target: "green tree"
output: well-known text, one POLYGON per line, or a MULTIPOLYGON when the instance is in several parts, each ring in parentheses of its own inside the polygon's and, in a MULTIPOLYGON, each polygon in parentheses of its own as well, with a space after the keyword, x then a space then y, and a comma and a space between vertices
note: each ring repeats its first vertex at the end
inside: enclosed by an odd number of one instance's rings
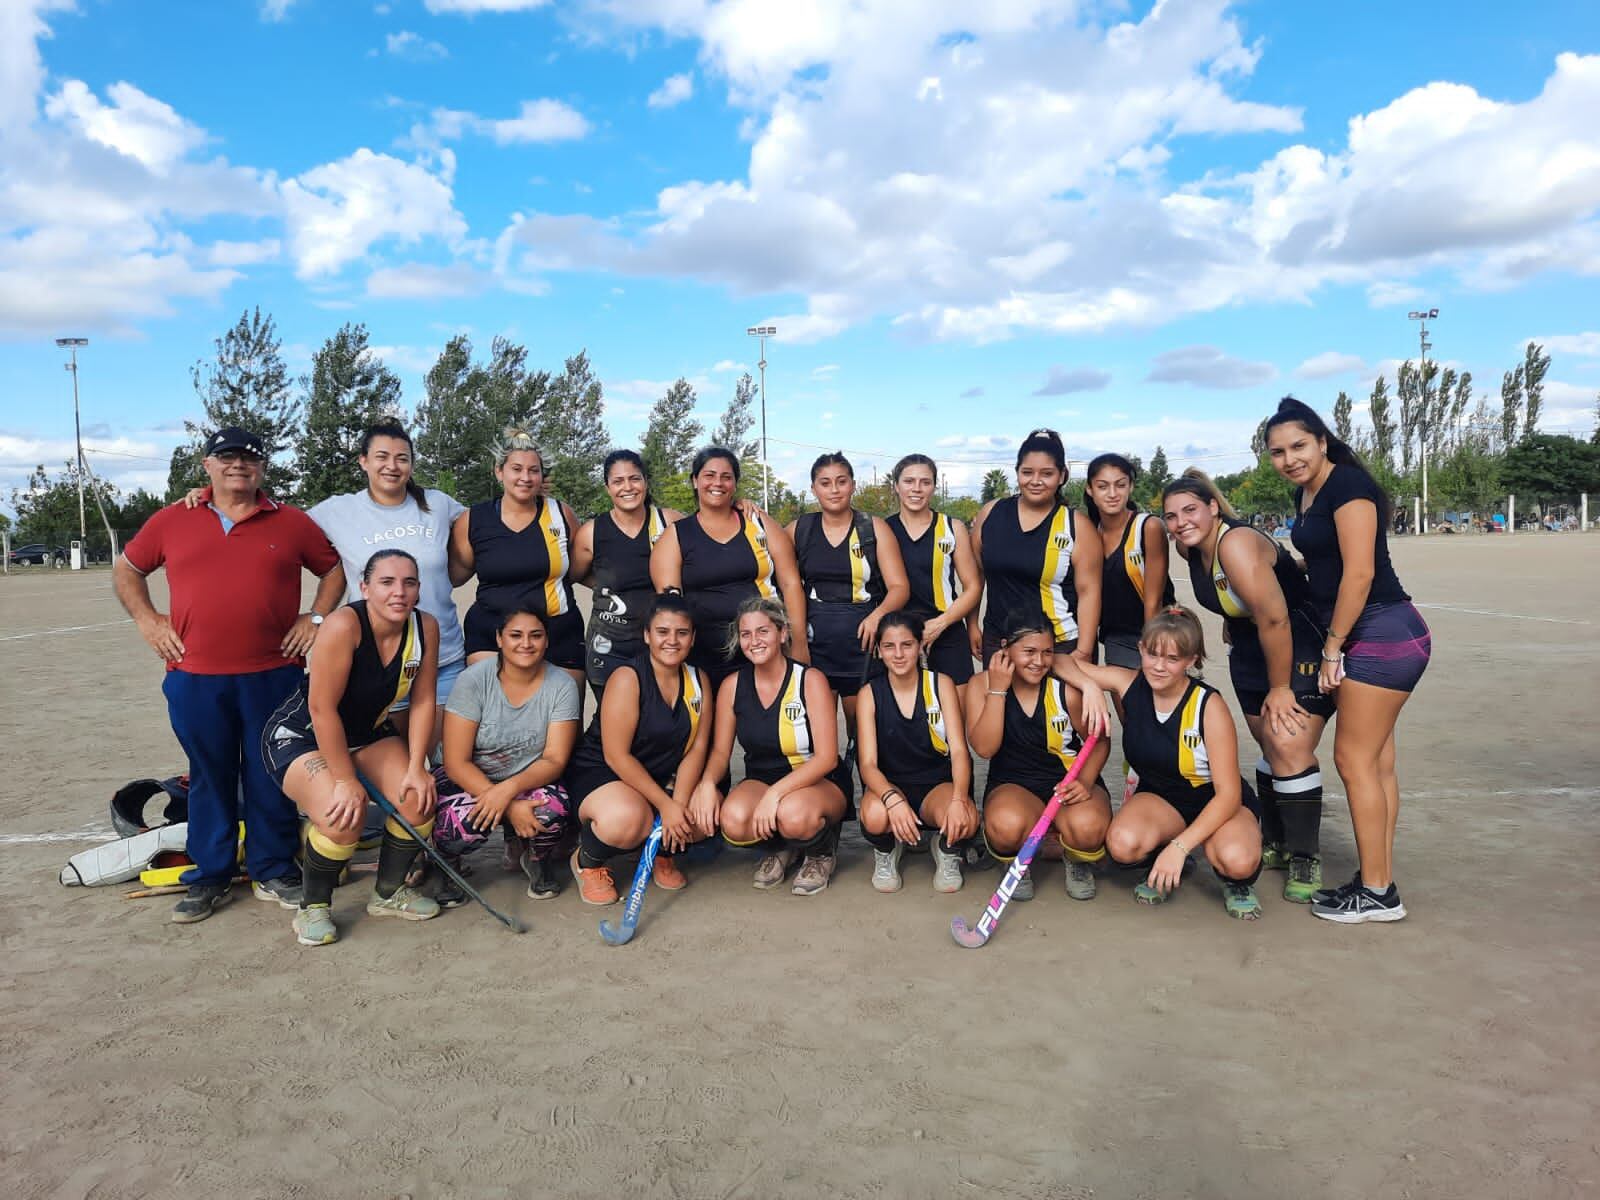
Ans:
MULTIPOLYGON (((58 475, 50 478, 42 464, 37 466, 23 487, 11 489, 11 504, 17 515, 13 543, 43 542, 65 548, 68 542, 79 537, 78 472, 75 462, 67 461, 58 475)), ((116 487, 90 474, 85 476, 86 546, 90 554, 99 555, 107 549, 105 522, 122 534, 119 492, 116 487)))
POLYGON ((681 376, 652 407, 641 448, 641 454, 651 479, 665 479, 674 475, 687 473, 696 449, 704 433, 704 426, 692 417, 698 400, 695 389, 681 376))
POLYGON ((603 388, 583 350, 566 360, 561 374, 550 379, 530 417, 545 458, 551 494, 565 500, 581 517, 606 508, 608 502, 599 471, 609 447, 610 436, 605 423, 603 388))
POLYGON ((419 481, 443 490, 468 505, 491 496, 493 480, 483 469, 491 448, 488 421, 472 396, 472 344, 465 334, 450 339, 424 378, 424 394, 416 413, 414 440, 417 458, 414 470, 419 481))
POLYGON ((1436 460, 1442 456, 1451 434, 1452 393, 1456 383, 1456 371, 1448 366, 1438 371, 1438 381, 1432 392, 1426 423, 1428 451, 1430 462, 1436 460))
POLYGON ((1504 372, 1501 393, 1501 426, 1502 444, 1508 448, 1516 443, 1521 412, 1524 376, 1524 365, 1519 364, 1513 371, 1504 372))
POLYGON ((1011 491, 1009 478, 1003 470, 998 468, 994 468, 985 473, 982 481, 980 499, 984 503, 1010 495, 1011 491))
POLYGON ((1417 430, 1419 410, 1421 406, 1419 394, 1419 375, 1412 362, 1407 360, 1398 367, 1396 393, 1399 406, 1399 439, 1401 455, 1401 470, 1410 472, 1412 459, 1412 439, 1417 430))
POLYGON ((736 382, 734 394, 711 436, 712 443, 734 451, 745 463, 759 460, 759 442, 747 438, 755 423, 756 386, 751 375, 745 372, 736 382))
POLYGON ((1520 497, 1530 497, 1541 502, 1574 502, 1580 493, 1600 491, 1600 448, 1567 435, 1540 434, 1535 431, 1505 453, 1501 467, 1501 483, 1505 490, 1520 497))
POLYGON ((189 488, 207 483, 201 463, 206 436, 222 427, 236 424, 260 436, 269 455, 264 485, 269 493, 287 498, 296 495, 297 476, 294 449, 301 431, 301 404, 292 391, 275 322, 258 308, 244 313, 233 327, 214 341, 215 357, 194 363, 190 379, 203 407, 202 421, 184 420, 189 442, 174 451, 169 467, 168 498, 177 499, 189 488))
POLYGON ((933 507, 955 519, 959 519, 970 525, 977 515, 981 507, 980 501, 970 496, 943 497, 933 502, 933 507))
POLYGON ((1500 458, 1487 452, 1471 440, 1464 440, 1431 466, 1431 498, 1445 508, 1477 512, 1489 512, 1504 494, 1500 480, 1500 458))
POLYGON ((1256 466, 1243 474, 1239 482, 1226 494, 1237 510, 1244 516, 1263 514, 1283 516, 1291 512, 1293 507, 1293 488, 1274 467, 1266 453, 1258 457, 1256 466))
POLYGON ((1337 437, 1348 444, 1352 443, 1353 435, 1352 417, 1353 407, 1352 402, 1347 393, 1341 390, 1338 394, 1334 406, 1334 432, 1337 437))
POLYGON ((1533 435, 1536 431, 1542 408, 1543 380, 1550 367, 1551 359, 1542 346, 1530 341, 1526 347, 1523 368, 1523 389, 1526 399, 1522 436, 1526 438, 1533 435))
POLYGON ((1173 479, 1164 449, 1158 444, 1144 477, 1150 481, 1152 494, 1159 495, 1173 479))
POLYGON ((384 418, 397 418, 401 410, 401 381, 370 349, 368 331, 361 323, 347 323, 313 354, 311 374, 301 382, 305 392, 305 430, 299 449, 300 502, 308 507, 330 496, 362 490, 367 483, 357 463, 364 429, 384 418))
POLYGON ((1448 417, 1451 433, 1451 445, 1457 445, 1461 439, 1461 429, 1472 394, 1472 376, 1470 371, 1462 371, 1456 380, 1448 417))
POLYGON ((1369 416, 1372 426, 1372 448, 1374 460, 1386 464, 1392 463, 1395 430, 1390 407, 1390 398, 1386 377, 1380 374, 1377 378, 1369 398, 1369 416))

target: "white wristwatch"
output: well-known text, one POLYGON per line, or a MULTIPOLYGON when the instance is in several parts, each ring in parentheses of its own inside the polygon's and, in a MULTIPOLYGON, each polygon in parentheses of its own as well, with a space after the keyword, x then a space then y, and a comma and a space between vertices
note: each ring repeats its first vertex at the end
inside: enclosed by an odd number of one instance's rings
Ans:
POLYGON ((325 622, 325 618, 321 613, 312 612, 310 615, 310 621, 314 627, 319 627, 325 622))

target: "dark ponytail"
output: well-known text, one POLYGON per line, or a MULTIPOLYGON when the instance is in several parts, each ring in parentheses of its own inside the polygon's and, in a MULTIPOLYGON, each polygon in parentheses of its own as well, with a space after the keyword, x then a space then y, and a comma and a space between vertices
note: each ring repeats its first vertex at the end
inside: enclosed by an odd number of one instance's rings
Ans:
MULTIPOLYGON (((1127 476, 1131 484, 1137 481, 1138 471, 1131 461, 1121 454, 1113 453, 1103 453, 1090 461, 1085 478, 1084 499, 1085 511, 1097 528, 1101 526, 1102 517, 1094 501, 1090 487, 1096 475, 1108 467, 1119 471, 1127 476)), ((1130 494, 1127 510, 1132 513, 1139 511, 1130 494)))
POLYGON ((1027 455, 1038 453, 1048 456, 1062 473, 1062 482, 1056 493, 1057 500, 1062 500, 1069 475, 1068 462, 1063 441, 1059 433, 1052 429, 1041 428, 1033 430, 1022 442, 1017 453, 1015 466, 1019 469, 1027 455))
POLYGON ((1269 435, 1272 429, 1282 424, 1293 423, 1300 425, 1307 433, 1325 443, 1327 459, 1334 464, 1349 467, 1367 479, 1378 494, 1381 523, 1380 529, 1386 529, 1391 524, 1393 513, 1391 499, 1353 448, 1334 434, 1315 410, 1292 396, 1286 396, 1281 400, 1277 409, 1265 422, 1263 436, 1269 435))
MULTIPOLYGON (((412 454, 414 467, 415 452, 411 437, 404 427, 394 420, 385 420, 371 425, 364 431, 360 448, 360 455, 364 457, 368 453, 372 441, 378 437, 387 437, 405 441, 408 453, 412 454)), ((412 478, 407 480, 406 491, 423 513, 431 512, 424 489, 412 478)))

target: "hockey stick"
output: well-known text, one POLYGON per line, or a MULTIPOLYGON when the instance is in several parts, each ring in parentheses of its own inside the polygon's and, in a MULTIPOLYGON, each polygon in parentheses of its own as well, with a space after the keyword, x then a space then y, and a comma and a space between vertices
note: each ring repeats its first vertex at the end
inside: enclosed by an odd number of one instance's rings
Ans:
POLYGON ((620 927, 607 920, 599 921, 600 934, 609 945, 623 945, 630 941, 635 932, 647 888, 652 876, 653 866, 662 841, 662 827, 658 815, 642 849, 626 903, 620 927))
POLYGON ((979 948, 988 941, 1033 859, 1045 834, 1051 826, 1063 802, 1064 790, 1077 779, 1101 735, 1097 732, 1090 735, 1076 756, 1071 768, 1054 790, 1048 803, 1000 883, 975 927, 970 928, 961 916, 954 917, 951 924, 952 937, 963 947, 979 948))
POLYGON ((527 932, 527 927, 520 921, 503 913, 489 904, 479 892, 461 876, 434 845, 431 838, 424 838, 410 822, 401 814, 393 803, 374 789, 368 793, 376 799, 381 809, 396 820, 410 837, 417 842, 425 855, 468 896, 514 933, 521 934, 527 932))

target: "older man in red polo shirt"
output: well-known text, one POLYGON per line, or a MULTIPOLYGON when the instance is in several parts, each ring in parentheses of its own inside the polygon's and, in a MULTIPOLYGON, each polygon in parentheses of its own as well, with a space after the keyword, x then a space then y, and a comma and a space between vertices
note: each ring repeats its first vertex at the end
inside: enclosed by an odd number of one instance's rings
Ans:
POLYGON ((188 853, 196 868, 183 876, 189 890, 173 912, 174 923, 203 921, 231 897, 239 820, 246 822, 246 863, 255 896, 297 909, 301 897, 297 813, 267 772, 259 750, 263 728, 276 706, 297 684, 319 624, 338 603, 345 587, 340 558, 318 526, 301 510, 275 502, 261 490, 266 453, 259 437, 239 427, 226 427, 208 438, 203 465, 211 483, 193 509, 174 503, 153 515, 127 545, 114 567, 115 591, 146 641, 168 665, 164 686, 172 727, 190 762, 188 853), (165 566, 170 594, 171 616, 156 611, 145 578, 165 566), (300 613, 303 568, 321 578, 310 613, 300 613))

